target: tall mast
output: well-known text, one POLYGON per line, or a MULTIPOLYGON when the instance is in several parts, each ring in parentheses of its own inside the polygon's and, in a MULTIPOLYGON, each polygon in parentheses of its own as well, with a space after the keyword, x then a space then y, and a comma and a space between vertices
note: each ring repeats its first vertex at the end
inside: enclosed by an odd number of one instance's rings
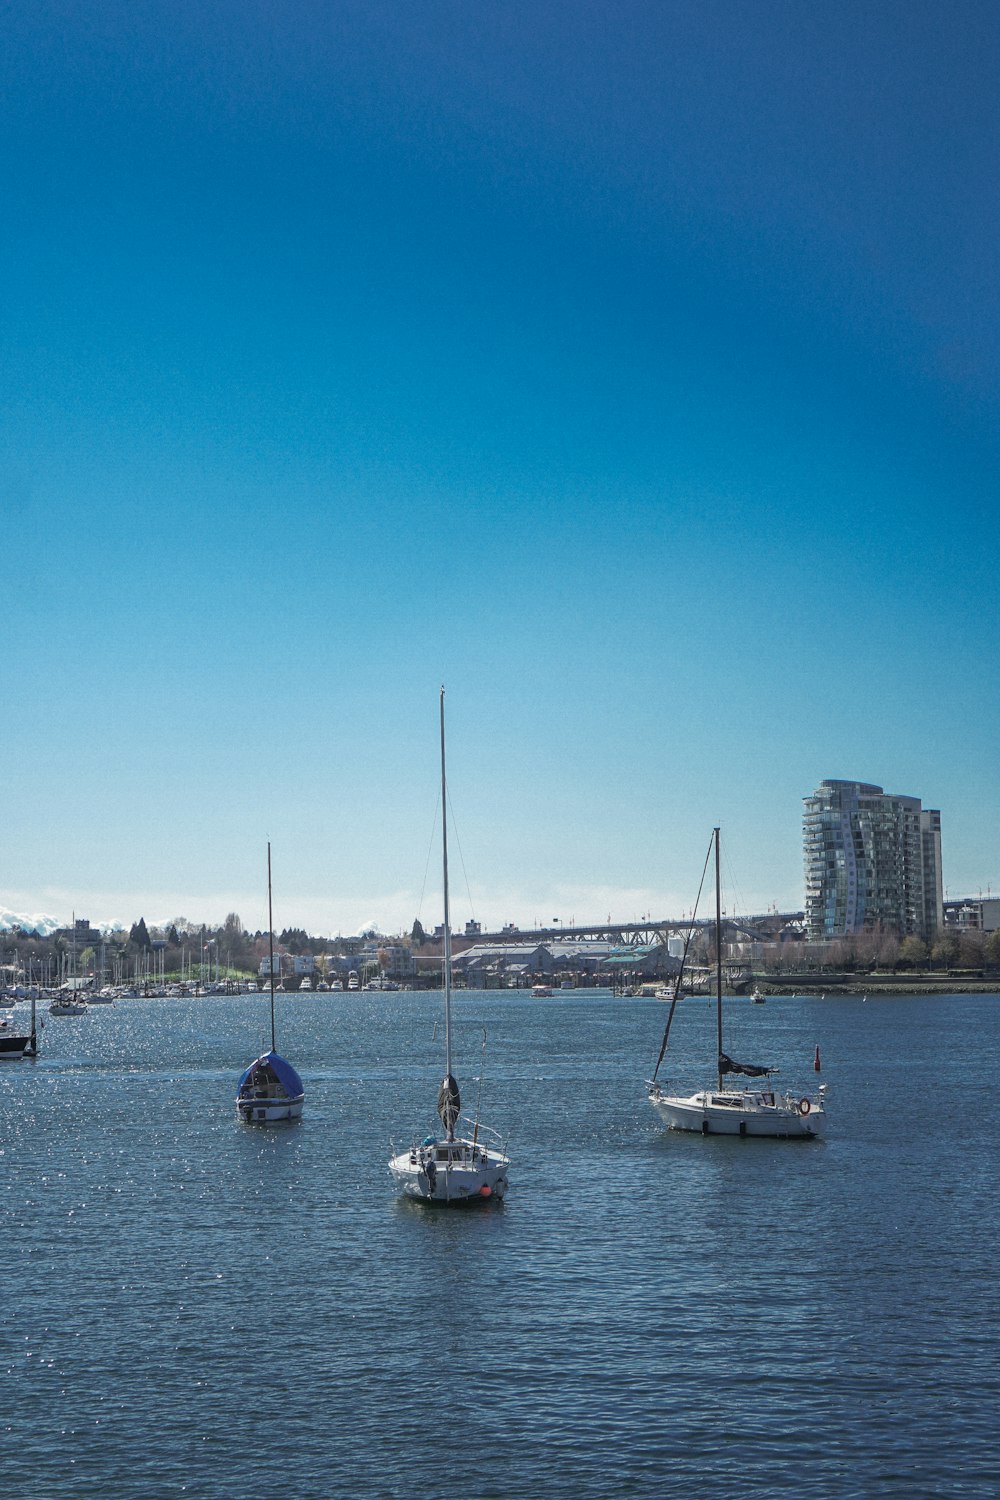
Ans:
MULTIPOLYGON (((445 754, 444 686, 440 691, 441 798, 442 814, 442 826, 444 926, 443 969, 445 1016, 446 1079, 451 1079, 451 939, 448 872, 446 765, 445 754)), ((449 1126, 449 1139, 454 1139, 454 1126, 449 1126)))
POLYGON ((276 1052, 275 1037, 275 993, 274 970, 273 921, 271 877, 271 846, 268 840, 267 851, 268 873, 269 940, 270 1009, 271 1019, 271 1050, 276 1052))
POLYGON ((716 916, 715 929, 716 945, 717 1034, 717 1051, 719 1059, 718 1086, 720 1093, 723 1088, 723 1077, 721 1069, 721 1059, 723 1051, 722 1012, 722 963, 721 884, 719 839, 720 831, 717 826, 714 830, 715 852, 716 916))

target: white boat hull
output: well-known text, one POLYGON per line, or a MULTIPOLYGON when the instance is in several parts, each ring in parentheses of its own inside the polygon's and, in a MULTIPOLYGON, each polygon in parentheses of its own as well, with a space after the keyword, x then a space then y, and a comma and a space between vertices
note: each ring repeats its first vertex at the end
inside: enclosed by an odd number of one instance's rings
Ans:
POLYGON ((292 1099, 258 1099, 237 1099, 237 1115, 246 1123, 265 1124, 300 1118, 303 1112, 304 1098, 292 1099))
POLYGON ((649 1096, 650 1102, 670 1129, 698 1133, 777 1138, 815 1138, 822 1134, 826 1122, 822 1100, 817 1097, 761 1094, 754 1091, 704 1091, 687 1097, 667 1096, 654 1089, 649 1096))
POLYGON ((416 1147, 395 1156, 389 1161, 389 1169, 394 1181, 405 1197, 429 1203, 461 1204, 477 1200, 502 1199, 507 1191, 509 1159, 497 1150, 486 1150, 469 1140, 457 1139, 451 1142, 435 1142, 416 1147))

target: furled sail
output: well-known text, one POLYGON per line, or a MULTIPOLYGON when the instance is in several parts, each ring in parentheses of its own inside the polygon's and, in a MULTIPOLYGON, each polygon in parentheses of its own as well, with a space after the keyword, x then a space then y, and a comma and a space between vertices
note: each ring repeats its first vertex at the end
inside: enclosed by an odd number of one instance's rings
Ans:
POLYGON ((439 1091, 437 1111, 446 1129, 452 1131, 457 1123, 461 1108, 461 1103, 459 1089, 455 1078, 450 1074, 446 1074, 439 1091))
POLYGON ((725 1053, 720 1053, 718 1067, 720 1076, 732 1073, 750 1077, 769 1076, 775 1069, 768 1067, 739 1063, 731 1059, 725 1053))

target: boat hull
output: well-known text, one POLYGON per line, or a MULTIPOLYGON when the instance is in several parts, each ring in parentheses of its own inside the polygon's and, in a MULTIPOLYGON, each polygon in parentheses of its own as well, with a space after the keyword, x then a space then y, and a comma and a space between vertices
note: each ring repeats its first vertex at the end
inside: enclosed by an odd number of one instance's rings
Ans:
POLYGON ((417 1201, 453 1205, 503 1198, 507 1190, 509 1160, 497 1151, 485 1151, 471 1141, 457 1140, 450 1143, 432 1143, 398 1154, 390 1160, 389 1169, 394 1181, 404 1197, 417 1201))
POLYGON ((246 1123, 265 1124, 297 1119, 303 1114, 304 1096, 296 1099, 287 1100, 267 1099, 237 1099, 236 1106, 238 1117, 246 1123))
POLYGON ((33 1058, 38 1054, 34 1038, 21 1036, 9 1037, 0 1037, 0 1063, 8 1061, 17 1061, 27 1058, 33 1058))
POLYGON ((670 1129, 695 1133, 776 1138, 816 1138, 822 1134, 825 1123, 825 1112, 821 1101, 803 1096, 799 1101, 789 1096, 776 1096, 772 1105, 753 1093, 733 1093, 705 1091, 687 1097, 667 1096, 654 1091, 649 1095, 650 1102, 670 1129))

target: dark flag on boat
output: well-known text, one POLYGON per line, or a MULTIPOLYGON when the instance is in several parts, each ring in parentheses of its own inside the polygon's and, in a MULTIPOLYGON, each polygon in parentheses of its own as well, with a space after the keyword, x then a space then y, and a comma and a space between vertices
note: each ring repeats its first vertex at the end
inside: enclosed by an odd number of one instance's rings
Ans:
POLYGON ((752 1077, 769 1076, 774 1070, 768 1067, 737 1063, 725 1054, 719 1053, 719 1071, 720 1075, 732 1073, 752 1077))
POLYGON ((439 1091, 437 1111, 446 1129, 452 1131, 459 1117, 461 1107, 461 1103, 458 1085, 454 1077, 449 1074, 444 1078, 439 1091))

